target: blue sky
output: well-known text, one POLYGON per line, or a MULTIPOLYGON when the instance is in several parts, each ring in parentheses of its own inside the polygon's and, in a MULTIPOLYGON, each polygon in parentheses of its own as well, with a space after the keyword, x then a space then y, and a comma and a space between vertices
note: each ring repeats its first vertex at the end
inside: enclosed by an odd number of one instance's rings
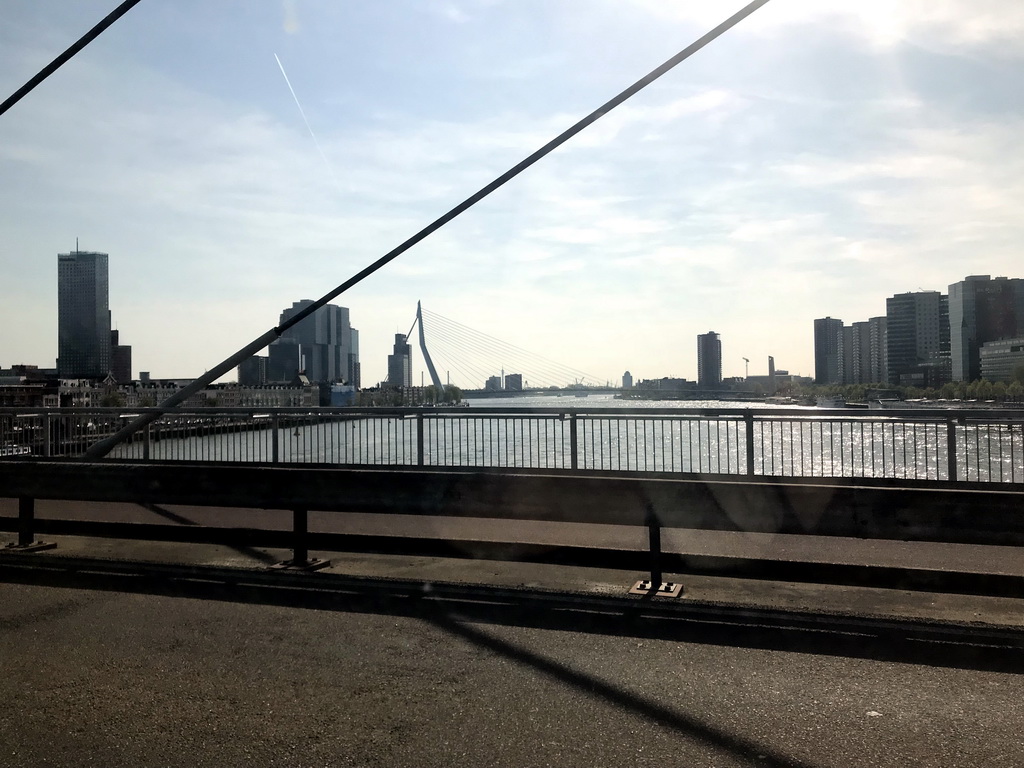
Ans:
MULTIPOLYGON (((339 299, 360 331, 364 385, 383 379, 393 334, 409 329, 418 299, 431 311, 604 379, 696 376, 696 335, 713 329, 722 335, 724 375, 765 372, 767 354, 792 372, 813 373, 812 320, 827 315, 853 322, 884 313, 885 297, 902 291, 941 289, 969 274, 1023 276, 1024 190, 1024 6, 1012 0, 863 0, 857 4, 776 0, 469 212, 339 299)), ((145 0, 0 120, 0 367, 22 362, 53 366, 56 352, 56 254, 80 247, 110 253, 113 322, 134 351, 134 368, 161 377, 196 376, 277 323, 279 312, 297 299, 318 297, 399 243, 744 4, 695 0, 290 0, 145 0), (275 60, 285 67, 318 142, 311 138, 275 60)), ((6 97, 111 9, 116 2, 5 0, 0 5, 0 96, 6 97)))

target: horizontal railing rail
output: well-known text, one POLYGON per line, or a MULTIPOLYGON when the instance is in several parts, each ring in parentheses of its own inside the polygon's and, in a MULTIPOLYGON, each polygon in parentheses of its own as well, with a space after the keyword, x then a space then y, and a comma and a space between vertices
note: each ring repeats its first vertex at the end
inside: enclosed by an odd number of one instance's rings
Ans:
MULTIPOLYGON (((34 538, 39 533, 77 536, 291 548, 294 556, 281 566, 307 569, 325 566, 328 561, 310 558, 310 550, 359 551, 364 544, 379 552, 429 552, 443 556, 474 556, 426 536, 378 535, 363 537, 331 530, 330 515, 353 512, 632 526, 645 526, 649 534, 646 552, 626 544, 604 548, 595 562, 595 552, 563 544, 543 548, 550 563, 599 565, 606 568, 651 569, 645 590, 660 589, 666 565, 680 573, 689 568, 686 558, 661 552, 662 528, 760 532, 784 535, 908 540, 987 545, 1024 545, 1024 517, 1020 513, 1024 490, 971 484, 954 489, 929 481, 866 480, 717 479, 640 476, 624 473, 546 473, 536 470, 351 469, 197 463, 26 461, 0 462, 0 498, 18 498, 18 517, 0 516, 0 531, 17 532, 17 543, 1 549, 16 555, 57 545, 34 538), (36 500, 133 503, 149 510, 174 505, 243 509, 290 510, 292 530, 270 530, 252 526, 231 527, 108 520, 102 506, 93 509, 90 519, 36 518, 36 500), (321 513, 317 530, 309 530, 309 511, 321 513)), ((530 558, 537 548, 520 540, 510 527, 503 549, 490 542, 489 556, 499 559, 530 558)), ((810 580, 822 579, 819 564, 803 574, 810 580)), ((903 569, 887 569, 903 579, 903 569)))
POLYGON ((79 458, 93 442, 108 436, 137 414, 156 412, 161 417, 110 453, 108 460, 362 466, 616 471, 760 477, 886 478, 956 482, 1024 483, 1024 410, 966 409, 920 409, 869 411, 807 409, 591 408, 250 408, 154 409, 0 409, 0 458, 79 458))

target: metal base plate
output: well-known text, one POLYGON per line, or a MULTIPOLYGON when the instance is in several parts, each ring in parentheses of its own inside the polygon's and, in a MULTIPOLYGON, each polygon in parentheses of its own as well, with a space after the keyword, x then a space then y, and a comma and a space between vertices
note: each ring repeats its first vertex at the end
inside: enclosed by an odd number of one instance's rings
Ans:
POLYGON ((13 543, 7 544, 2 551, 7 552, 35 552, 57 548, 56 542, 33 542, 35 543, 24 545, 13 543))
POLYGON ((296 563, 294 560, 286 561, 270 566, 270 570, 301 571, 306 572, 319 570, 331 566, 331 561, 323 559, 312 559, 296 563))
POLYGON ((658 597, 669 597, 673 598, 682 596, 683 586, 677 583, 663 582, 654 589, 654 584, 649 580, 640 580, 630 589, 628 594, 635 595, 658 597))

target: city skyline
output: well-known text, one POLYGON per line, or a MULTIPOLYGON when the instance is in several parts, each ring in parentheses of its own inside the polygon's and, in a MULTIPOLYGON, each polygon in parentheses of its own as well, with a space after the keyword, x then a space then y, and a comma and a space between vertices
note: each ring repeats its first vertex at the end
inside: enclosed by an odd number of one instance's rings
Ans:
MULTIPOLYGON (((1024 231, 1016 213, 1024 199, 1024 152, 1017 143, 1024 110, 1008 96, 1023 71, 1024 10, 1011 3, 904 2, 835 9, 811 2, 772 3, 510 185, 339 300, 360 319, 364 384, 382 381, 393 334, 409 328, 417 299, 486 333, 613 381, 627 368, 639 379, 662 375, 697 379, 696 349, 680 341, 713 326, 728 342, 722 375, 761 374, 768 354, 792 373, 814 373, 808 321, 825 316, 865 319, 884 314, 884 296, 945 287, 968 274, 1015 275, 1024 231)), ((136 367, 159 377, 196 376, 275 324, 280 307, 338 284, 735 10, 741 3, 570 2, 561 3, 431 2, 415 8, 256 3, 248 13, 187 0, 172 7, 140 5, 0 120, 4 295, 0 349, 0 364, 48 364, 57 358, 54 254, 80 234, 83 247, 109 252, 119 265, 110 277, 120 328, 130 331, 136 367), (314 144, 278 68, 277 54, 318 139, 314 144)), ((16 1, 0 31, 0 92, 11 93, 109 10, 108 2, 85 0, 66 9, 16 1)))

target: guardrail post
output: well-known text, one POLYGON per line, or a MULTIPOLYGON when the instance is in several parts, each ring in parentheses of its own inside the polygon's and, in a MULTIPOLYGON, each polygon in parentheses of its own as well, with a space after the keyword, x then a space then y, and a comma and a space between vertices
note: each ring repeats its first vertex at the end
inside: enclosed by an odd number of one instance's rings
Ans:
POLYGON ((143 434, 143 459, 147 461, 151 459, 151 450, 152 424, 147 424, 143 434))
POLYGON ((279 460, 279 417, 277 414, 273 414, 271 420, 271 462, 276 464, 279 460))
POLYGON ((957 479, 956 438, 956 424, 955 419, 951 418, 947 420, 947 461, 948 481, 955 482, 957 479))
POLYGON ((425 463, 425 452, 424 447, 425 443, 424 428, 424 417, 422 413, 416 414, 416 431, 417 453, 417 465, 422 467, 425 463))
POLYGON ((650 556, 651 580, 652 585, 660 585, 663 581, 663 576, 660 559, 661 551, 661 527, 660 522, 655 514, 649 513, 647 519, 647 524, 649 536, 649 552, 650 556))
POLYGON ((578 432, 577 415, 574 413, 570 415, 570 468, 574 470, 578 469, 578 450, 577 446, 578 438, 578 432))
POLYGON ((649 581, 641 580, 635 584, 629 593, 643 596, 678 597, 682 592, 682 584, 664 582, 661 564, 661 523, 652 507, 648 506, 645 517, 645 523, 648 529, 650 564, 651 573, 649 581))
POLYGON ((746 455, 747 469, 746 474, 751 477, 755 475, 754 458, 754 419, 753 414, 748 411, 744 416, 744 420, 746 433, 745 435, 746 455))
POLYGON ((55 548, 57 544, 35 541, 34 534, 34 514, 35 500, 31 497, 19 497, 18 511, 19 509, 18 538, 17 544, 10 544, 6 547, 6 551, 27 552, 37 551, 55 548))
POLYGON ((43 454, 44 458, 51 458, 51 440, 52 418, 52 413, 49 411, 45 411, 43 415, 43 454))
POLYGON ((310 559, 308 549, 308 511, 304 508, 295 508, 293 512, 293 521, 292 540, 293 556, 291 560, 272 566, 275 570, 289 570, 312 571, 330 566, 330 560, 310 559))

